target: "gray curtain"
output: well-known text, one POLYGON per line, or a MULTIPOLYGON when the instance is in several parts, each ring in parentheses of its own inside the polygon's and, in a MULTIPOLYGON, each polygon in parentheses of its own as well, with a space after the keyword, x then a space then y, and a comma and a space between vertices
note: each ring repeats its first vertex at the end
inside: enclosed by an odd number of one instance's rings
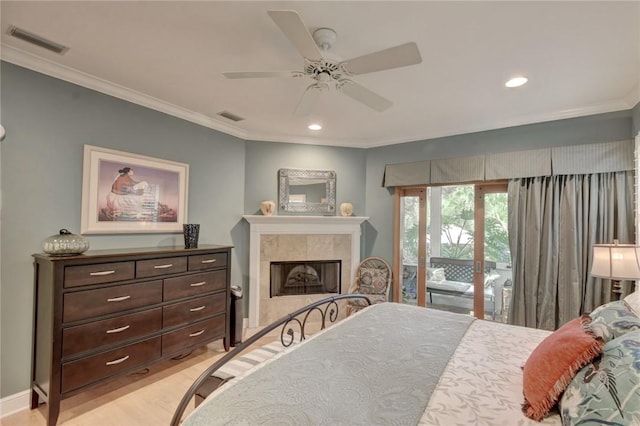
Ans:
POLYGON ((512 301, 509 310, 509 322, 518 325, 553 330, 574 318, 610 300, 611 281, 591 277, 592 245, 598 243, 612 243, 615 238, 622 243, 634 243, 634 177, 632 171, 581 175, 570 175, 512 179, 508 186, 509 220, 509 236, 513 270, 512 301))

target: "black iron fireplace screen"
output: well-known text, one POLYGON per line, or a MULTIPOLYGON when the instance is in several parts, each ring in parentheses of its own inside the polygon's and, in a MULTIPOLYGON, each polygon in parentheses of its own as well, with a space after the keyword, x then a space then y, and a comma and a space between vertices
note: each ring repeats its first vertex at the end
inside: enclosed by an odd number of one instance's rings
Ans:
POLYGON ((341 287, 341 260, 325 260, 321 261, 296 261, 270 262, 270 293, 271 297, 294 295, 336 293, 340 293, 341 287))

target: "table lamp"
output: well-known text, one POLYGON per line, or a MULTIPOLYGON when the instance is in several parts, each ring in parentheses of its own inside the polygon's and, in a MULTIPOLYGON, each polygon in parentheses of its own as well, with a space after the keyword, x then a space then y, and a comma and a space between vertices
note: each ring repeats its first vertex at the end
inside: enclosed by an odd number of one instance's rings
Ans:
POLYGON ((629 280, 633 281, 640 280, 640 246, 628 244, 619 244, 615 239, 613 244, 595 244, 593 247, 593 262, 591 272, 591 276, 613 280, 612 289, 613 293, 621 294, 623 291, 620 281, 625 280, 629 280))

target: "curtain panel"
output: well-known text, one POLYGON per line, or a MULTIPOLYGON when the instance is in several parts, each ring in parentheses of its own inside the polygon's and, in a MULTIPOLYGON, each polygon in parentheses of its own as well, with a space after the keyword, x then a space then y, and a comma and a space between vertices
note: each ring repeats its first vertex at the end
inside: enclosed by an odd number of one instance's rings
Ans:
POLYGON ((510 323, 523 326, 554 330, 574 318, 610 300, 611 281, 591 277, 590 271, 593 259, 592 246, 597 243, 609 243, 616 239, 623 243, 634 243, 634 173, 629 171, 578 175, 568 175, 511 179, 508 186, 509 222, 509 239, 512 259, 513 286, 512 301, 508 317, 510 323))

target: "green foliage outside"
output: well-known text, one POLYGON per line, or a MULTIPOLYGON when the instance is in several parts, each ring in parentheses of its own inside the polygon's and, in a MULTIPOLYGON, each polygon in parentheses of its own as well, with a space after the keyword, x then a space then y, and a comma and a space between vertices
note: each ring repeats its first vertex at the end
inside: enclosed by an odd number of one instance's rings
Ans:
MULTIPOLYGON (((470 185, 459 186, 442 187, 441 216, 441 252, 438 256, 459 259, 473 259, 474 207, 474 187, 470 185)), ((503 193, 487 194, 485 198, 485 259, 503 263, 510 263, 508 240, 507 215, 507 194, 503 193)), ((404 225, 403 258, 405 264, 417 264, 418 230, 418 222, 419 202, 417 197, 404 197, 404 225)), ((431 220, 427 222, 427 234, 431 233, 431 220)), ((430 244, 428 245, 428 257, 432 256, 430 244)), ((428 202, 428 209, 432 203, 428 202)))

